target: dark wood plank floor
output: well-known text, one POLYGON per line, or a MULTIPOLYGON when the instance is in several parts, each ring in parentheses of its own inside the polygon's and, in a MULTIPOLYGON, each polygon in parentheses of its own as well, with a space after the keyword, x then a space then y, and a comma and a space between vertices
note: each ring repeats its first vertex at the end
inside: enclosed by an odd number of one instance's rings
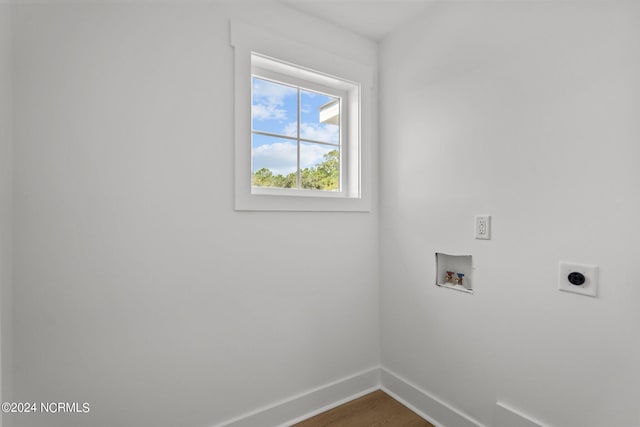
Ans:
POLYGON ((434 427, 434 426, 382 391, 379 390, 325 412, 299 423, 291 427, 434 427))

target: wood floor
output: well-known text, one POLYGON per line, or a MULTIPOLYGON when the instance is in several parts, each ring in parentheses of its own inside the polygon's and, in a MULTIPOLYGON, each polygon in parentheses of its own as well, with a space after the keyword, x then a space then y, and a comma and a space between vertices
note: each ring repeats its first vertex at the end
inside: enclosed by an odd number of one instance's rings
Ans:
POLYGON ((382 391, 379 390, 325 412, 297 424, 291 427, 435 427, 429 423, 382 391))

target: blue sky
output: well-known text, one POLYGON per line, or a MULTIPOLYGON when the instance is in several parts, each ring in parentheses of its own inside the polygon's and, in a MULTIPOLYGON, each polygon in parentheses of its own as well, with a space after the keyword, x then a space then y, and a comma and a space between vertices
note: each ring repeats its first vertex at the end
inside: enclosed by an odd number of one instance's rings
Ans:
MULTIPOLYGON (((296 88, 253 77, 252 82, 252 123, 253 129, 287 136, 296 137, 297 128, 298 93, 296 88)), ((297 150, 296 141, 283 138, 279 138, 262 135, 252 135, 252 154, 253 172, 265 167, 277 174, 287 174, 296 171, 297 159, 297 150)), ((300 99, 300 111, 301 115, 300 134, 302 138, 337 144, 339 143, 339 126, 319 123, 319 107, 335 98, 314 92, 301 90, 300 99)), ((324 154, 336 148, 327 145, 302 142, 300 153, 302 169, 322 162, 324 154)))

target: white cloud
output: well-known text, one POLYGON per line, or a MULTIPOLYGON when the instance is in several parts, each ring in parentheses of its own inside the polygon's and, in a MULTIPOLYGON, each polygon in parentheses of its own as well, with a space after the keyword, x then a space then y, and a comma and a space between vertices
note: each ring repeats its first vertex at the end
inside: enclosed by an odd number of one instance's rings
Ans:
MULTIPOLYGON (((300 128, 300 132, 301 138, 306 139, 324 142, 328 142, 338 144, 339 142, 339 127, 335 125, 320 124, 312 123, 301 123, 300 128)), ((297 137, 297 122, 293 122, 284 127, 283 134, 292 137, 297 137)))
POLYGON ((284 120, 286 117, 286 110, 278 108, 278 105, 273 103, 257 104, 254 103, 252 106, 252 118, 258 120, 268 120, 273 119, 284 120))
POLYGON ((279 143, 267 144, 254 148, 252 153, 254 166, 253 169, 256 170, 265 167, 269 169, 276 175, 280 174, 285 175, 296 171, 297 159, 297 148, 295 143, 289 142, 277 142, 279 143))
POLYGON ((300 130, 302 138, 326 142, 339 143, 339 130, 338 126, 334 125, 326 125, 310 123, 301 123, 301 127, 300 130))
MULTIPOLYGON (((280 174, 285 175, 296 171, 297 157, 297 147, 295 143, 291 142, 278 142, 276 143, 262 145, 253 149, 253 169, 256 170, 265 167, 269 169, 276 175, 280 174)), ((317 144, 307 143, 302 143, 300 155, 300 161, 302 169, 314 166, 323 161, 323 156, 334 148, 317 144)))
POLYGON ((300 160, 302 169, 309 168, 314 166, 322 162, 325 154, 333 149, 333 147, 329 147, 317 144, 307 143, 303 143, 301 150, 301 156, 300 160))
POLYGON ((285 104, 285 97, 297 95, 297 89, 289 86, 274 83, 259 79, 253 79, 253 94, 252 117, 258 120, 269 120, 273 119, 282 120, 286 119, 287 111, 282 108, 285 104))
POLYGON ((291 122, 285 126, 282 132, 282 134, 290 137, 297 138, 297 122, 291 122))

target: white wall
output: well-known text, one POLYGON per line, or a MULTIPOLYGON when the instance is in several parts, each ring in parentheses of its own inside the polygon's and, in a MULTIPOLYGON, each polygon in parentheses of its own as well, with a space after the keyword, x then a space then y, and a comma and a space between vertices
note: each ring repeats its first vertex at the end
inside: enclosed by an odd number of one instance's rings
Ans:
MULTIPOLYGON (((14 400, 90 401, 90 415, 13 418, 10 426, 209 426, 378 364, 378 214, 242 213, 233 212, 232 51, 228 44, 228 19, 243 19, 369 64, 376 63, 376 46, 277 4, 61 4, 17 5, 14 17, 14 112, 11 120, 9 61, 0 66, 2 209, 9 210, 10 170, 14 168, 14 276, 12 362, 14 400), (12 122, 15 142, 13 164, 10 155, 12 122)), ((383 365, 488 426, 497 399, 554 426, 638 426, 640 295, 632 269, 637 262, 640 233, 632 221, 639 217, 638 185, 640 76, 640 6, 633 2, 450 2, 437 4, 381 44, 382 215, 381 219, 383 365), (434 251, 474 254, 474 296, 434 287, 434 251), (601 292, 597 300, 556 291, 557 261, 562 258, 601 265, 601 292), (493 214, 493 241, 472 239, 473 214, 493 214)), ((0 43, 0 58, 8 58, 9 45, 0 43)), ((2 216, 5 233, 10 233, 9 214, 2 216)), ((0 24, 7 23, 5 10, 0 5, 0 24)))
POLYGON ((233 210, 233 65, 228 19, 241 19, 371 65, 376 65, 376 45, 271 2, 164 3, 59 3, 16 6, 14 18, 15 80, 15 271, 13 363, 15 400, 90 402, 89 415, 17 417, 11 426, 209 426, 379 364, 376 213, 238 213, 233 210))
POLYGON ((605 2, 441 2, 384 41, 380 50, 381 183, 382 331, 383 365, 486 425, 491 425, 494 405, 497 399, 550 425, 568 427, 639 425, 640 291, 635 271, 640 255, 640 200, 638 196, 640 145, 640 4, 632 1, 605 2), (469 295, 434 286, 435 251, 474 254, 474 294, 469 295), (560 258, 600 265, 600 296, 596 299, 557 291, 557 269, 560 258), (473 240, 473 215, 486 213, 493 215, 493 240, 473 240))
MULTIPOLYGON (((6 316, 10 307, 12 264, 11 259, 11 231, 12 153, 12 124, 11 45, 11 7, 7 4, 0 4, 0 320, 0 356, 1 354, 0 365, 5 368, 9 358, 4 356, 6 349, 4 339, 9 336, 8 322, 6 316)), ((0 369, 0 381, 1 386, 0 393, 1 398, 6 397, 3 390, 8 379, 4 369, 0 369)), ((0 415, 0 426, 2 426, 2 419, 0 415)))

